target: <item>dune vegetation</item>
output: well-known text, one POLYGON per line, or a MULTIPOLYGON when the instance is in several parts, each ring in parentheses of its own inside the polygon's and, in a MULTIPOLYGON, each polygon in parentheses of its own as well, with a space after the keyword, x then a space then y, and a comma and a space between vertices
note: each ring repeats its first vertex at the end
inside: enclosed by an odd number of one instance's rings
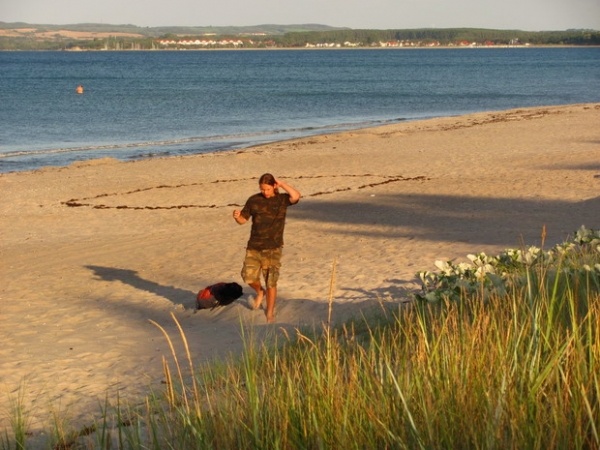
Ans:
MULTIPOLYGON (((437 262, 438 272, 419 272, 423 287, 411 303, 393 307, 383 303, 380 312, 334 327, 324 324, 321 330, 297 330, 294 335, 281 334, 275 347, 262 345, 247 334, 243 357, 196 367, 190 353, 185 361, 177 360, 175 345, 187 347, 184 334, 167 337, 174 350, 164 364, 166 391, 149 395, 144 405, 130 406, 114 400, 96 424, 81 430, 66 430, 56 425, 47 448, 199 449, 216 448, 322 449, 353 448, 576 449, 600 449, 600 232, 581 227, 569 241, 548 249, 522 246, 495 256, 469 255, 469 263, 437 262)), ((12 412, 13 428, 4 432, 0 449, 28 449, 27 415, 16 402, 12 412)))

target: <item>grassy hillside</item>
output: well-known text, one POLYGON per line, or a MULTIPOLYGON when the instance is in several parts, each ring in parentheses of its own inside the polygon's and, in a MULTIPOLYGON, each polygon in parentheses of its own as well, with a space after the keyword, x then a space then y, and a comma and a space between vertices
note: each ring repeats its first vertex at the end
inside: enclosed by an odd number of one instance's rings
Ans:
POLYGON ((70 31, 94 33, 121 33, 136 34, 151 37, 157 37, 165 34, 188 35, 200 35, 208 33, 214 33, 220 35, 255 33, 265 33, 271 35, 282 35, 289 32, 302 32, 339 30, 344 28, 337 28, 324 25, 314 24, 280 25, 268 24, 249 26, 230 26, 226 27, 204 26, 184 26, 139 27, 131 24, 109 24, 87 23, 62 25, 40 24, 30 24, 21 22, 13 23, 0 22, 0 30, 29 29, 34 29, 39 32, 56 31, 70 31))

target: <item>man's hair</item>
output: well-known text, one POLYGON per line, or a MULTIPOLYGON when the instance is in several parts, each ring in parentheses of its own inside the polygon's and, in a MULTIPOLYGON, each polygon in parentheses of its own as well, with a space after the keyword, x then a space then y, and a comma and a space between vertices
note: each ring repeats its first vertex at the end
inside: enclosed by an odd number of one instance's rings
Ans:
POLYGON ((264 184, 275 186, 276 183, 275 178, 272 174, 268 173, 265 173, 260 177, 259 181, 259 185, 264 184))

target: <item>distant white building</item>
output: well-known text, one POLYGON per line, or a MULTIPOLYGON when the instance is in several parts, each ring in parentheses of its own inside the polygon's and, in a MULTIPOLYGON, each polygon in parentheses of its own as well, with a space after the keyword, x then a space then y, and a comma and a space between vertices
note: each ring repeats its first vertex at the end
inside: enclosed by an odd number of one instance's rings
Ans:
MULTIPOLYGON (((217 46, 226 47, 232 46, 235 47, 239 47, 244 45, 243 41, 238 39, 236 40, 233 39, 216 41, 212 39, 201 39, 187 40, 183 39, 181 40, 159 40, 158 43, 163 46, 173 46, 196 47, 213 47, 217 46)), ((251 44, 254 42, 250 41, 248 42, 251 44)))

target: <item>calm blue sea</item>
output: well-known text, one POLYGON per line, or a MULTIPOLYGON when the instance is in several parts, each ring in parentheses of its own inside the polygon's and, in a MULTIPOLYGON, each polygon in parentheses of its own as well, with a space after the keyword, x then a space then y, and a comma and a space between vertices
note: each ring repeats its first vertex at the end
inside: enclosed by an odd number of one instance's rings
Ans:
POLYGON ((530 106, 600 102, 600 48, 504 48, 484 49, 210 51, 96 52, 0 52, 0 172, 29 170, 51 165, 64 166, 74 161, 110 156, 121 160, 219 151, 297 137, 409 120, 530 106), (78 84, 84 85, 84 95, 77 95, 74 90, 78 84))

